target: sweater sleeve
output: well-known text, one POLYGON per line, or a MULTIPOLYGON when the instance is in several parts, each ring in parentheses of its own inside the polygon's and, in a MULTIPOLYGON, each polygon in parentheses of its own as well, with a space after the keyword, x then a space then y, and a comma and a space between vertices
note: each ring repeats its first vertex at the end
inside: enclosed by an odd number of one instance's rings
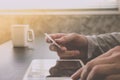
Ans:
POLYGON ((88 59, 92 59, 102 54, 103 53, 107 52, 107 51, 116 46, 120 45, 120 32, 113 32, 115 33, 110 33, 98 35, 86 36, 86 37, 88 41, 88 59))

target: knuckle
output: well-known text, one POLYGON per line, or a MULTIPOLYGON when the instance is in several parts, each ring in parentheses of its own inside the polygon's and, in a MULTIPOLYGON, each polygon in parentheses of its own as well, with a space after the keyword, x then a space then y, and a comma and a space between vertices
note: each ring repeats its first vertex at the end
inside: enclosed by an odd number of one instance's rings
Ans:
POLYGON ((120 46, 117 46, 113 48, 108 51, 108 52, 113 53, 120 52, 120 46))
POLYGON ((116 50, 120 50, 120 46, 117 46, 113 49, 116 50))
POLYGON ((71 35, 70 33, 71 37, 75 38, 73 39, 78 39, 78 37, 79 37, 77 33, 71 33, 71 35))
POLYGON ((75 37, 79 34, 75 33, 71 33, 72 34, 70 35, 75 37))

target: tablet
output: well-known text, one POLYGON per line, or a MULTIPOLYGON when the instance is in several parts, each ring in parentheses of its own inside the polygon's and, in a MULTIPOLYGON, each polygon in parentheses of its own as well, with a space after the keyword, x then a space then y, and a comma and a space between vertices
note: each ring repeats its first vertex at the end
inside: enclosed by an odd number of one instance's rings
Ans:
POLYGON ((70 77, 71 75, 75 73, 78 69, 82 67, 81 62, 79 59, 72 59, 74 60, 69 59, 71 60, 67 59, 68 60, 64 59, 60 60, 48 59, 45 59, 41 60, 33 60, 31 64, 26 72, 25 76, 24 76, 23 80, 72 80, 70 77))

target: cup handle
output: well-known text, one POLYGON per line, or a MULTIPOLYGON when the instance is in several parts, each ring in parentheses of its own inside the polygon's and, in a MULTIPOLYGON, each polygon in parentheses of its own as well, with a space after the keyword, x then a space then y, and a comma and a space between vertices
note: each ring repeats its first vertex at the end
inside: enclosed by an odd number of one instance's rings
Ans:
POLYGON ((34 33, 35 32, 31 29, 29 29, 28 32, 28 42, 33 42, 35 38, 34 33), (30 40, 30 32, 32 36, 30 40))

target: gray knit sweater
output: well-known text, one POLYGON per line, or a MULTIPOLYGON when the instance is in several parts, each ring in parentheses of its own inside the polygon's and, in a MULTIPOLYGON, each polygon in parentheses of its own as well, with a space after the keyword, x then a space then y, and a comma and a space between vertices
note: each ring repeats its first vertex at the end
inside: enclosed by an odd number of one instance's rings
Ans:
POLYGON ((88 40, 88 56, 89 60, 90 58, 94 58, 106 52, 112 48, 116 46, 119 46, 120 44, 120 32, 113 32, 115 33, 110 33, 98 35, 86 36, 88 40))

